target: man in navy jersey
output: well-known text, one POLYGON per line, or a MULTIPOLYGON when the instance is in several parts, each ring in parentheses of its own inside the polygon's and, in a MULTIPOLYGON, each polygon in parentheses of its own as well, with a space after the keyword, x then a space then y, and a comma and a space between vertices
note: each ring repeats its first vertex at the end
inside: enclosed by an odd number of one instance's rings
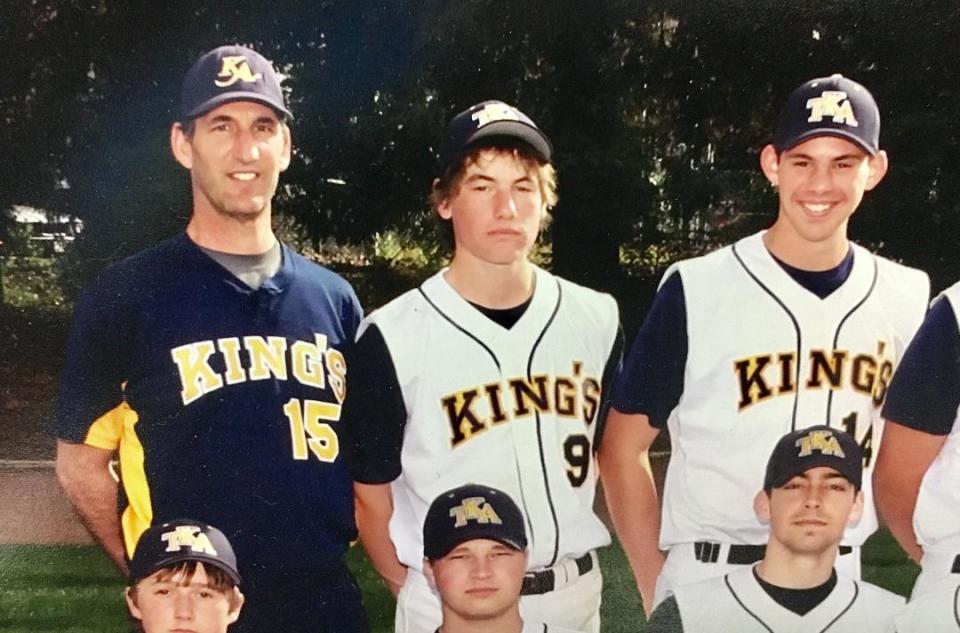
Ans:
POLYGON ((957 423, 960 406, 960 334, 957 317, 960 312, 960 284, 954 284, 935 299, 892 382, 883 412, 886 422, 883 446, 879 454, 875 478, 878 507, 901 546, 922 569, 913 590, 913 598, 947 588, 941 611, 944 616, 951 613, 956 596, 953 590, 960 582, 960 485, 960 437, 957 423))
POLYGON ((280 244, 271 230, 271 205, 280 175, 291 159, 290 114, 284 102, 280 81, 269 61, 248 48, 225 45, 198 58, 183 82, 180 119, 170 129, 173 156, 191 174, 193 209, 186 231, 107 269, 78 300, 52 429, 58 438, 56 474, 89 530, 124 573, 139 536, 151 525, 184 516, 199 517, 221 528, 232 543, 242 566, 247 603, 234 631, 367 631, 358 588, 342 558, 356 534, 351 476, 341 451, 340 411, 346 393, 344 347, 350 344, 363 314, 353 290, 343 279, 280 244), (116 454, 124 491, 118 508, 118 488, 107 467, 116 454))
MULTIPOLYGON (((929 286, 926 275, 879 257, 847 240, 847 224, 866 191, 873 189, 885 175, 889 159, 879 147, 880 120, 877 105, 865 87, 839 75, 810 80, 790 94, 772 141, 760 153, 760 168, 778 192, 779 206, 775 223, 768 229, 702 257, 676 263, 667 271, 618 381, 599 458, 607 501, 619 536, 628 554, 647 612, 677 587, 759 561, 769 529, 755 517, 751 502, 772 447, 784 433, 822 423, 848 431, 863 448, 865 466, 869 467, 879 429, 879 411, 893 370, 923 317, 929 286), (648 457, 650 445, 663 428, 669 428, 672 448, 660 514, 648 457)), ((858 577, 859 547, 877 525, 869 486, 865 486, 865 516, 848 530, 839 552, 838 571, 858 577)))

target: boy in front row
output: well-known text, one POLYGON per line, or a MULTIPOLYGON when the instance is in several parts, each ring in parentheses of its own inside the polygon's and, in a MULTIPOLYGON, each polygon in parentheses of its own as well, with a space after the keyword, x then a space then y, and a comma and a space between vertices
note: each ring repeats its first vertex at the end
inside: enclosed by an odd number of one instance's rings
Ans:
POLYGON ((432 503, 427 512, 423 528, 424 556, 424 572, 433 593, 438 596, 443 618, 437 633, 575 633, 569 629, 532 621, 521 616, 520 595, 540 580, 538 576, 526 573, 529 554, 523 514, 507 493, 497 489, 475 484, 467 484, 441 494, 432 503))
POLYGON ((844 528, 860 520, 864 506, 862 486, 862 449, 848 433, 822 424, 788 433, 779 440, 768 461, 763 488, 754 498, 754 511, 762 523, 769 524, 770 534, 763 559, 755 565, 735 570, 716 578, 676 588, 675 593, 654 610, 646 630, 650 633, 765 633, 773 631, 848 633, 881 633, 893 630, 893 619, 903 608, 904 598, 861 581, 837 575, 835 567, 844 528))
POLYGON ((195 633, 224 633, 238 618, 245 598, 239 590, 240 578, 234 553, 229 541, 220 530, 195 520, 181 519, 151 526, 140 538, 130 566, 130 579, 125 594, 130 614, 139 621, 143 633, 166 633, 170 631, 191 631, 195 633))

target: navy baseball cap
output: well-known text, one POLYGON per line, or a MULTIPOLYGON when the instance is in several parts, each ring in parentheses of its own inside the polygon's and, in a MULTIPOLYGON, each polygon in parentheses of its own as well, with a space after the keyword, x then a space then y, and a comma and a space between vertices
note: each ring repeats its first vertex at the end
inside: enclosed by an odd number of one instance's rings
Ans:
POLYGON ((130 573, 130 583, 134 584, 160 570, 185 561, 195 561, 221 569, 239 586, 240 580, 236 558, 232 547, 225 535, 218 529, 202 522, 190 519, 177 519, 152 526, 141 535, 129 567, 130 573))
POLYGON ((181 121, 189 120, 203 115, 223 104, 236 101, 253 101, 269 106, 288 119, 293 117, 285 105, 280 76, 276 73, 270 61, 251 49, 237 45, 218 47, 202 56, 191 66, 184 79, 181 96, 181 121))
POLYGON ((794 477, 816 467, 829 467, 834 469, 845 477, 859 491, 862 484, 862 452, 860 447, 852 436, 842 430, 823 425, 817 425, 792 432, 785 435, 779 440, 772 453, 767 464, 764 482, 764 490, 769 490, 783 486, 794 477))
POLYGON ((811 138, 824 135, 841 137, 854 143, 873 156, 879 149, 880 119, 878 107, 872 95, 864 86, 839 74, 827 77, 812 79, 792 92, 782 113, 776 131, 773 144, 778 152, 785 151, 811 138))
POLYGON ((501 101, 492 100, 478 103, 458 114, 452 119, 447 127, 444 140, 439 150, 439 162, 441 173, 456 159, 475 143, 494 137, 506 137, 519 140, 529 145, 539 159, 549 163, 552 153, 552 145, 549 139, 528 116, 516 108, 501 101))
POLYGON ((478 539, 487 539, 496 541, 514 550, 522 551, 528 546, 523 516, 516 504, 507 493, 491 487, 474 484, 468 484, 448 491, 437 497, 429 507, 423 527, 424 555, 428 560, 436 560, 444 557, 462 542, 478 539))

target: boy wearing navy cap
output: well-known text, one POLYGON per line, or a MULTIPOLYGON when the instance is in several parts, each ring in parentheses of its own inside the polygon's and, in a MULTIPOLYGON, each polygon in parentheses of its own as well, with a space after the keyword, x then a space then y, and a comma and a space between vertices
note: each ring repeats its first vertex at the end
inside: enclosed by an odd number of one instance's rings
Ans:
MULTIPOLYGON (((883 180, 889 161, 879 144, 880 113, 871 93, 861 84, 838 74, 806 81, 789 95, 772 140, 760 151, 760 169, 777 192, 778 208, 773 226, 706 255, 674 263, 667 271, 614 389, 612 408, 599 457, 608 508, 629 559, 647 612, 678 587, 760 561, 769 530, 754 514, 751 501, 770 450, 782 433, 823 422, 848 431, 865 450, 865 467, 870 467, 880 435, 880 411, 890 379, 926 310, 930 282, 926 274, 880 257, 848 240, 848 222, 866 194, 883 180), (672 447, 660 510, 648 458, 655 437, 668 427, 672 447)), ((869 483, 864 488, 864 517, 847 529, 838 569, 856 579, 860 574, 859 547, 878 526, 869 483)))
POLYGON ((618 311, 614 298, 558 278, 531 262, 530 253, 557 197, 551 142, 529 116, 507 103, 485 100, 452 117, 440 146, 438 171, 431 190, 434 207, 454 245, 451 263, 423 283, 377 310, 364 321, 351 362, 351 394, 343 414, 354 441, 351 453, 357 492, 359 532, 372 563, 398 598, 396 633, 418 633, 435 629, 441 621, 441 604, 424 576, 422 526, 430 501, 453 485, 482 480, 523 501, 523 513, 533 535, 527 570, 542 580, 523 589, 522 606, 539 609, 536 620, 599 633, 602 579, 595 549, 609 544, 609 534, 593 509, 597 478, 594 449, 605 412, 606 386, 619 367, 621 352, 618 311))
POLYGON ((230 543, 221 531, 202 522, 188 519, 179 519, 150 527, 140 538, 130 566, 129 584, 125 596, 131 615, 138 620, 144 633, 166 633, 170 631, 190 631, 194 633, 223 633, 238 619, 245 598, 239 589, 240 578, 234 553, 230 543))
POLYGON ((424 571, 429 582, 439 595, 442 606, 443 620, 438 632, 457 633, 464 630, 474 633, 573 633, 567 628, 525 621, 521 616, 520 595, 524 585, 533 581, 533 577, 526 575, 528 557, 526 532, 522 513, 510 497, 502 491, 482 485, 468 484, 443 493, 435 499, 428 510, 423 528, 424 544, 424 571))
POLYGON ((867 583, 838 575, 834 568, 845 527, 858 523, 863 512, 862 449, 848 433, 820 424, 787 434, 778 441, 768 461, 762 490, 754 497, 754 510, 759 520, 771 528, 763 559, 755 565, 730 572, 721 577, 677 588, 653 613, 646 630, 652 633, 767 633, 771 631, 829 631, 838 633, 891 632, 894 618, 903 608, 904 598, 867 583))

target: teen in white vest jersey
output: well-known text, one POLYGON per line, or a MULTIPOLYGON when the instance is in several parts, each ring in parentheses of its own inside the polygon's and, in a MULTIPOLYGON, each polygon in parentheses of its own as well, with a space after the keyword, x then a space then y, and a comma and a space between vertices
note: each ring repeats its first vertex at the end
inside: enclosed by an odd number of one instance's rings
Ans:
POLYGON ((434 204, 439 217, 450 222, 455 246, 450 266, 373 313, 362 323, 356 349, 350 361, 351 394, 345 410, 345 428, 351 429, 359 533, 376 569, 397 595, 397 633, 432 631, 441 623, 440 603, 424 576, 421 528, 430 502, 452 486, 480 481, 505 491, 521 506, 530 536, 528 576, 522 591, 521 612, 533 619, 577 630, 598 632, 602 580, 595 550, 609 543, 609 534, 593 510, 597 473, 593 457, 594 440, 604 412, 604 385, 620 365, 618 309, 613 298, 559 278, 529 262, 529 254, 556 195, 549 140, 525 114, 502 102, 483 102, 454 117, 441 150, 441 175, 434 183, 434 204))
POLYGON ((923 568, 912 591, 915 598, 944 584, 960 584, 960 425, 957 421, 960 407, 960 333, 957 316, 960 312, 960 282, 947 289, 936 299, 908 350, 893 382, 883 412, 887 422, 885 444, 880 452, 875 476, 878 506, 902 547, 923 568))
POLYGON ((882 633, 892 632, 893 618, 902 610, 905 599, 878 587, 837 574, 833 567, 845 526, 857 523, 863 511, 862 472, 862 451, 854 439, 843 431, 820 425, 786 434, 777 444, 768 461, 762 490, 756 494, 753 505, 759 521, 770 526, 770 535, 763 559, 758 564, 729 572, 720 577, 680 587, 655 610, 645 630, 649 633, 882 633))
MULTIPOLYGON (((751 501, 769 451, 783 433, 821 423, 850 432, 863 447, 865 465, 869 467, 881 432, 879 412, 893 371, 923 317, 930 289, 927 275, 875 255, 847 240, 847 224, 866 192, 876 187, 887 171, 887 154, 879 148, 879 111, 866 88, 838 74, 806 82, 790 95, 773 139, 760 153, 761 170, 778 192, 780 210, 772 227, 707 255, 675 264, 667 271, 618 381, 599 458, 608 505, 648 611, 676 587, 758 562, 769 530, 753 513, 751 501), (669 427, 672 449, 665 485, 661 519, 647 453, 658 432, 669 427)), ((862 520, 847 529, 838 564, 840 572, 859 577, 859 547, 877 526, 868 484, 862 520)))

